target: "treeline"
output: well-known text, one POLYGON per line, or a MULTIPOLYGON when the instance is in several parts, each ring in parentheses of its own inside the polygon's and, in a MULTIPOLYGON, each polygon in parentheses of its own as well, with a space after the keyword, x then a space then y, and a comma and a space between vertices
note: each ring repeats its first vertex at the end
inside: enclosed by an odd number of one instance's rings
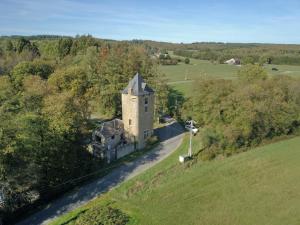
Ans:
POLYGON ((183 57, 214 61, 214 62, 223 63, 228 60, 232 58, 238 59, 244 64, 254 63, 263 64, 277 64, 296 65, 300 65, 300 45, 268 44, 261 44, 251 43, 247 44, 237 43, 230 43, 198 42, 187 44, 189 43, 175 43, 159 42, 144 40, 134 40, 133 42, 145 45, 153 53, 166 50, 173 51, 175 55, 178 55, 183 57))
POLYGON ((239 59, 242 64, 252 64, 257 63, 262 65, 265 64, 274 64, 281 65, 279 64, 294 65, 300 65, 300 47, 291 50, 288 46, 283 46, 280 48, 277 46, 247 46, 236 48, 238 47, 225 47, 223 48, 204 48, 200 50, 175 50, 174 54, 181 56, 204 60, 208 60, 220 63, 221 64, 228 60, 232 58, 239 59))
MULTIPOLYGON (((184 43, 177 43, 159 42, 147 40, 129 40, 127 41, 122 41, 121 43, 138 46, 142 46, 149 54, 154 55, 160 52, 164 52, 166 50, 173 51, 177 55, 189 58, 193 58, 213 61, 223 63, 227 60, 233 58, 237 58, 241 60, 243 64, 253 63, 257 63, 261 64, 265 63, 295 65, 300 65, 300 45, 285 44, 265 44, 251 43, 247 44, 237 43, 226 43, 206 42, 184 43)), ((5 42, 8 40, 15 42, 21 39, 31 40, 39 45, 39 50, 45 54, 43 55, 59 55, 58 50, 53 44, 53 42, 57 44, 57 40, 62 39, 66 39, 74 41, 85 38, 89 39, 90 35, 72 37, 52 35, 38 35, 25 37, 20 36, 0 37, 0 56, 5 48, 5 42)), ((117 41, 96 38, 92 38, 93 42, 100 43, 114 44, 117 41)), ((168 60, 166 63, 170 62, 171 64, 175 63, 168 60)))
POLYGON ((29 40, 34 40, 49 39, 53 39, 68 38, 72 38, 71 36, 57 35, 30 35, 26 36, 20 35, 12 35, 10 36, 0 36, 1 39, 11 39, 9 40, 15 39, 19 39, 23 38, 29 40))
POLYGON ((31 41, 25 38, 4 40, 1 44, 2 48, 0 59, 0 184, 0 196, 4 203, 3 214, 8 215, 37 200, 49 198, 58 191, 54 187, 102 167, 105 163, 95 160, 87 150, 85 144, 94 125, 90 123, 91 114, 97 110, 112 117, 119 116, 121 112, 121 105, 120 92, 136 72, 140 72, 148 83, 154 87, 157 95, 156 112, 167 110, 168 88, 156 69, 156 63, 149 56, 144 46, 122 42, 108 42, 96 39, 90 36, 82 36, 75 38, 60 38, 56 40, 43 40, 31 41))
POLYGON ((215 157, 220 154, 229 155, 233 153, 249 147, 256 146, 267 139, 271 139, 278 136, 294 134, 299 132, 300 124, 300 80, 290 78, 285 76, 269 78, 263 68, 257 65, 250 65, 242 67, 239 73, 240 78, 236 81, 228 80, 199 80, 194 86, 195 91, 192 97, 183 105, 182 115, 186 117, 191 117, 196 120, 201 128, 201 138, 204 149, 200 154, 201 159, 210 159, 215 157))

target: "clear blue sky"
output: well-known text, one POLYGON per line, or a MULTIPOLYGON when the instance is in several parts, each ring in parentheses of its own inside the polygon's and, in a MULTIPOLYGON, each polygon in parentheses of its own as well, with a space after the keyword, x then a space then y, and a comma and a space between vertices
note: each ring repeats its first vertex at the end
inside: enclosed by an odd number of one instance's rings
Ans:
POLYGON ((176 42, 213 41, 232 42, 257 42, 280 43, 300 43, 300 0, 253 0, 249 1, 239 0, 197 0, 187 0, 183 1, 171 0, 97 0, 0 0, 0 35, 11 35, 56 34, 63 35, 90 34, 97 37, 122 40, 127 39, 146 39, 176 42))

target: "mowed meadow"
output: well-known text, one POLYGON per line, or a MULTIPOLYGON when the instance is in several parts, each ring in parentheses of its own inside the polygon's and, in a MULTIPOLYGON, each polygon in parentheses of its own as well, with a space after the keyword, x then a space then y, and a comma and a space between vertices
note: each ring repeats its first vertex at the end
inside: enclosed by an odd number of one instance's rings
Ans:
MULTIPOLYGON (((300 164, 300 154, 299 150, 300 142, 300 136, 290 139, 267 145, 227 158, 220 157, 212 161, 204 162, 191 162, 185 165, 178 164, 178 156, 186 152, 188 147, 188 137, 186 137, 181 147, 170 157, 148 171, 111 191, 86 205, 54 221, 51 225, 66 224, 76 224, 77 219, 97 205, 109 205, 120 209, 129 216, 129 224, 162 224, 166 225, 170 224, 209 224, 222 224, 226 225, 241 224, 265 224, 280 225, 284 224, 295 225, 300 223, 300 182, 299 178, 300 164)), ((194 151, 202 149, 196 135, 194 142, 194 151)))
MULTIPOLYGON (((190 60, 190 64, 186 64, 182 62, 177 65, 159 65, 158 69, 161 73, 165 75, 168 83, 171 86, 175 89, 183 93, 187 97, 191 96, 193 92, 193 81, 203 78, 210 79, 235 79, 239 76, 237 74, 240 67, 238 66, 223 64, 214 63, 210 61, 206 60, 191 59, 190 60)), ((274 65, 264 65, 265 70, 272 76, 287 76, 296 77, 300 78, 300 66, 288 65, 274 65), (275 68, 278 70, 271 70, 275 68)), ((184 59, 184 58, 173 54, 173 52, 170 52, 170 56, 184 59)))

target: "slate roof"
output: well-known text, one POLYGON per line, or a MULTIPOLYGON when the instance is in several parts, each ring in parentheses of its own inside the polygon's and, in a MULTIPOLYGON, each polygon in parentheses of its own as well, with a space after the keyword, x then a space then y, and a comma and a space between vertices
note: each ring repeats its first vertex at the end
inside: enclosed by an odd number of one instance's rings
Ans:
POLYGON ((147 94, 154 93, 154 90, 145 83, 142 77, 138 72, 131 81, 130 79, 128 86, 121 92, 124 94, 128 94, 128 90, 132 89, 132 95, 138 96, 139 95, 143 95, 147 94))
POLYGON ((118 119, 116 119, 106 122, 103 123, 100 128, 99 128, 94 131, 94 135, 101 136, 101 135, 105 137, 106 138, 112 137, 113 135, 122 133, 124 129, 123 121, 118 119))

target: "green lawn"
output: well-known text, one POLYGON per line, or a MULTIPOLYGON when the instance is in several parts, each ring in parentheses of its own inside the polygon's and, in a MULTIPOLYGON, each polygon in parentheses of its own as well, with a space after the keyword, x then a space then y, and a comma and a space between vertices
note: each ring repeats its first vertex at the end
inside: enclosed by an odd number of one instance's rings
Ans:
MULTIPOLYGON (((147 225, 154 224, 170 225, 177 224, 183 225, 194 224, 226 224, 230 225, 237 224, 262 224, 279 225, 286 224, 291 225, 300 223, 300 181, 299 177, 300 165, 300 137, 291 139, 267 145, 227 158, 219 158, 210 162, 198 162, 189 166, 179 165, 178 160, 178 155, 187 151, 188 138, 185 139, 181 147, 171 156, 146 172, 114 189, 86 206, 60 218, 52 224, 70 224, 65 222, 79 215, 83 209, 87 209, 95 204, 105 204, 109 202, 113 207, 117 207, 130 216, 130 224, 143 224, 147 225)), ((195 149, 199 149, 199 143, 196 137, 195 142, 195 149)))
POLYGON ((184 79, 194 80, 204 76, 214 78, 232 79, 236 77, 239 67, 235 66, 228 65, 222 64, 214 64, 209 61, 201 60, 191 59, 190 64, 181 63, 177 65, 160 65, 159 68, 160 71, 165 74, 169 82, 183 81, 184 79))
MULTIPOLYGON (((218 79, 233 79, 237 78, 237 72, 240 68, 237 66, 211 63, 210 61, 203 60, 191 59, 189 65, 182 63, 175 65, 159 65, 159 71, 166 75, 167 80, 169 85, 170 85, 177 90, 181 91, 186 97, 191 96, 193 88, 193 81, 198 79, 202 77, 218 79)), ((300 66, 278 65, 264 65, 269 74, 277 76, 280 75, 288 75, 294 77, 300 77, 300 66), (279 71, 273 71, 272 68, 277 68, 279 71)), ((172 52, 170 56, 174 56, 172 52)))
POLYGON ((270 74, 275 75, 288 75, 294 77, 300 77, 300 66, 282 65, 265 65, 265 67, 270 74), (272 68, 276 68, 279 70, 277 71, 273 71, 272 68))

